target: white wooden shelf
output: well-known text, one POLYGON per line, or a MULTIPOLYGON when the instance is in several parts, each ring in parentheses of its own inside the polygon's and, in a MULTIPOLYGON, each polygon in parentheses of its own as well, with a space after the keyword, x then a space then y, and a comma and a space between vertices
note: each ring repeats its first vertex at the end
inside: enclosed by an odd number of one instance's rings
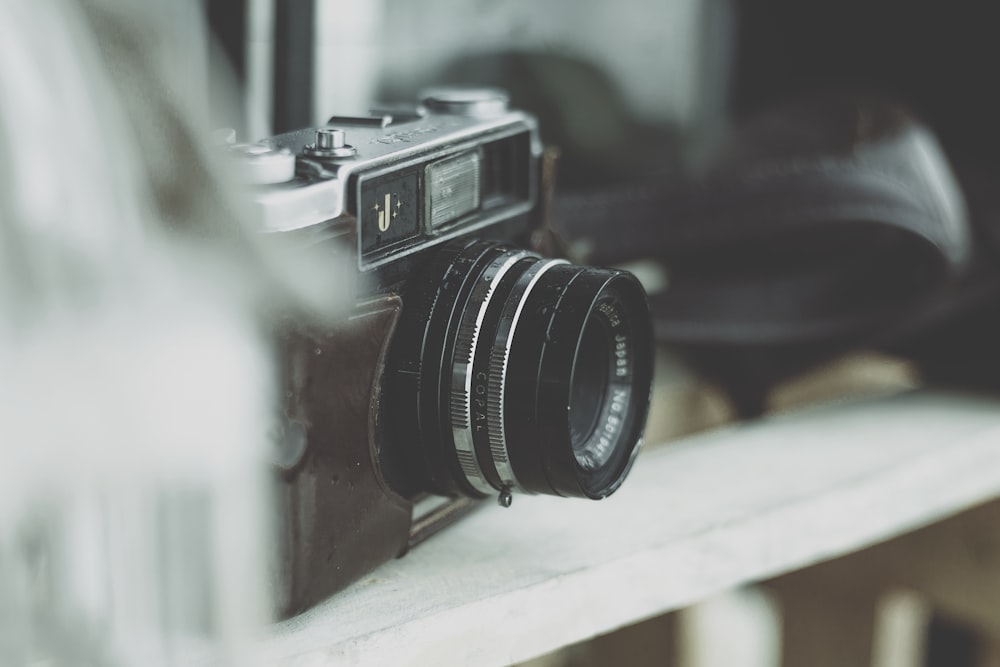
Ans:
POLYGON ((698 436, 644 451, 620 492, 599 503, 540 497, 516 497, 510 509, 488 506, 307 613, 275 626, 260 653, 267 663, 294 665, 506 665, 695 602, 720 590, 786 572, 873 544, 1000 496, 1000 398, 924 391, 851 403, 839 403, 698 436))

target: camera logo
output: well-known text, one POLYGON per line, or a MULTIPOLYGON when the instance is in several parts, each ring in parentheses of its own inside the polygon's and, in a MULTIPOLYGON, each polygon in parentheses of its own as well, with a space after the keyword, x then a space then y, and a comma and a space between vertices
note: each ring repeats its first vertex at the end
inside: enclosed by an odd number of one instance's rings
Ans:
POLYGON ((419 235, 420 214, 419 205, 419 168, 412 168, 401 173, 397 172, 362 182, 360 189, 361 243, 362 255, 370 257, 372 252, 378 254, 388 251, 389 247, 397 243, 406 241, 419 235))
POLYGON ((373 208, 377 214, 379 232, 387 232, 393 219, 397 218, 399 214, 399 210, 402 206, 402 202, 394 192, 390 194, 385 194, 382 205, 376 203, 373 208), (391 203, 395 197, 395 204, 391 203))

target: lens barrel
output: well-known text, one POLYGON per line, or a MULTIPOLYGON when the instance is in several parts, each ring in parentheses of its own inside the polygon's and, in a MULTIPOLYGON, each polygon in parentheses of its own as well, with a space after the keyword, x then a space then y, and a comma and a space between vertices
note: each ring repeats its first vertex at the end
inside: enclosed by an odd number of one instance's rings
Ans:
POLYGON ((382 420, 393 444, 384 446, 380 457, 387 481, 405 496, 421 491, 477 497, 514 491, 595 498, 608 496, 623 482, 638 449, 647 416, 652 373, 652 338, 650 318, 643 289, 633 275, 619 270, 574 266, 562 260, 543 258, 526 250, 491 241, 466 241, 448 245, 438 251, 422 273, 411 278, 404 299, 404 311, 394 336, 385 378, 382 420))

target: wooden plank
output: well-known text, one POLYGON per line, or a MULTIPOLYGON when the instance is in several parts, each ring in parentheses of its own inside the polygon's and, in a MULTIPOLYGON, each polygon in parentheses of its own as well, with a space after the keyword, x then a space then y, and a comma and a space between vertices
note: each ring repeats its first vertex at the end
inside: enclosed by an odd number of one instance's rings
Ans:
POLYGON ((789 587, 781 589, 782 630, 781 666, 840 667, 846 665, 858 667, 869 667, 872 663, 877 604, 880 590, 876 589, 835 591, 826 590, 819 596, 813 588, 789 587))
POLYGON ((757 586, 744 586, 723 592, 677 612, 666 615, 678 617, 678 649, 675 662, 660 663, 677 667, 775 667, 780 664, 781 638, 781 620, 774 596, 757 586))
MULTIPOLYGON (((926 622, 933 611, 944 615, 952 624, 964 624, 968 632, 979 637, 985 650, 1000 643, 1000 503, 995 500, 978 506, 949 519, 835 560, 798 571, 774 580, 768 584, 780 596, 785 613, 785 644, 794 646, 794 657, 788 664, 819 664, 833 652, 814 636, 820 629, 794 622, 799 600, 815 601, 831 614, 841 600, 873 600, 892 591, 909 591, 922 602, 926 622)), ((856 614, 844 607, 844 622, 824 624, 843 634, 834 644, 839 648, 870 642, 872 627, 850 626, 856 614)), ((843 659, 837 664, 864 664, 854 660, 843 659)), ((956 479, 956 485, 965 481, 956 479)))
POLYGON ((780 574, 854 550, 929 523, 1000 494, 1000 398, 941 393, 913 393, 857 403, 843 403, 732 428, 645 451, 628 481, 617 495, 598 503, 539 497, 517 497, 509 510, 491 505, 311 611, 275 627, 260 652, 267 662, 291 665, 370 664, 501 665, 519 661, 691 603, 731 586, 780 574))

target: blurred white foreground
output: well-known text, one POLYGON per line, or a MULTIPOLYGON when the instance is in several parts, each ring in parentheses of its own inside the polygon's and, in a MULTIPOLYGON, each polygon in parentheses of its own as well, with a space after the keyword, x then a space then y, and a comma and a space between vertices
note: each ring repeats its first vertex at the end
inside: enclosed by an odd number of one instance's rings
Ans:
POLYGON ((259 287, 272 269, 252 240, 227 245, 236 217, 216 195, 219 186, 208 177, 198 126, 188 120, 198 81, 177 45, 203 34, 199 10, 107 1, 11 0, 0 4, 0 311, 0 665, 174 665, 193 652, 215 662, 252 665, 247 643, 267 619, 266 434, 273 414, 271 354, 265 340, 259 287), (171 21, 157 21, 156 12, 171 12, 171 21), (178 24, 177 15, 188 14, 190 25, 178 24))

